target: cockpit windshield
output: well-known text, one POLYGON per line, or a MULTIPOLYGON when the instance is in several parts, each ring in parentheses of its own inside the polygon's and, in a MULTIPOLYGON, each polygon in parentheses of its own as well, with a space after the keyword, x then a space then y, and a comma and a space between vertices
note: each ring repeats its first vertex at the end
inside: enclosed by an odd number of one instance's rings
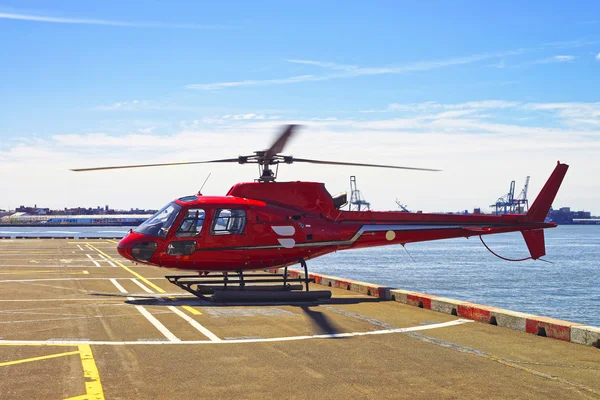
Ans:
POLYGON ((156 237, 165 238, 169 230, 173 224, 182 207, 175 203, 170 203, 164 207, 151 217, 133 230, 135 232, 156 237))

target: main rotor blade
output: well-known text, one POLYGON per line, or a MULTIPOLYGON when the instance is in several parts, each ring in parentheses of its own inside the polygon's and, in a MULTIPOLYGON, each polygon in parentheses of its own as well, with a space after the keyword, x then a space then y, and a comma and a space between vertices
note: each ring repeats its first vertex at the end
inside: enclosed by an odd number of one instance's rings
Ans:
POLYGON ((286 127, 279 136, 276 140, 266 152, 265 155, 265 160, 267 160, 272 156, 281 153, 283 150, 287 141, 292 135, 298 126, 299 125, 291 124, 286 126, 286 127))
POLYGON ((332 161, 316 160, 297 158, 293 158, 293 162, 303 162, 317 164, 337 165, 350 166, 375 167, 382 168, 403 169, 408 170, 431 171, 437 172, 442 170, 436 169, 420 168, 412 167, 394 166, 388 165, 372 164, 358 163, 342 162, 332 161))
POLYGON ((135 168, 150 167, 165 166, 186 165, 195 164, 212 163, 216 163, 239 162, 239 158, 235 158, 233 159, 226 159, 206 161, 192 162, 179 162, 171 163, 149 164, 137 165, 119 166, 101 167, 89 168, 75 169, 71 169, 71 171, 79 172, 90 171, 102 170, 121 169, 135 168))

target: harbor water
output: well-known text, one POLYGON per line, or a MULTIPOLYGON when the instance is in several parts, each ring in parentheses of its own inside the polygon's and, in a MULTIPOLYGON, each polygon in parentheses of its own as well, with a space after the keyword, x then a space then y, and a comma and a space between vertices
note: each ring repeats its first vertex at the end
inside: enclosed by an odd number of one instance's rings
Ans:
MULTIPOLYGON (((596 326, 600 326, 600 291, 598 280, 600 273, 600 226, 562 225, 556 228, 546 230, 547 262, 539 261, 510 262, 502 260, 489 253, 477 237, 408 244, 405 249, 399 245, 339 252, 309 261, 309 271, 457 299, 596 326)), ((122 237, 129 231, 130 227, 70 227, 0 227, 0 236, 61 237, 122 237)), ((495 252, 504 257, 515 259, 529 256, 520 232, 483 237, 487 244, 495 252)))

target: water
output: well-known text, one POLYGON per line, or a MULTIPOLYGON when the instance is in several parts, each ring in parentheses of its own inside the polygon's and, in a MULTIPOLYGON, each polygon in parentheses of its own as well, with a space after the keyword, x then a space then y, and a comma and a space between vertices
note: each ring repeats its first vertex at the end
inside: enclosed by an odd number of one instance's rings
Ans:
MULTIPOLYGON (((562 225, 556 228, 546 230, 546 259, 552 263, 538 261, 510 262, 502 260, 489 253, 477 237, 468 239, 454 239, 410 244, 406 247, 411 256, 400 245, 350 251, 343 251, 310 261, 309 267, 311 271, 457 299, 596 326, 600 326, 600 292, 598 280, 600 273, 600 226, 584 226, 562 225)), ((483 237, 487 245, 499 255, 514 259, 528 257, 529 253, 520 233, 509 233, 483 237)))
MULTIPOLYGON (((556 228, 546 230, 547 259, 552 264, 539 261, 509 262, 498 259, 485 249, 478 238, 446 240, 411 244, 407 245, 408 254, 400 245, 339 252, 309 261, 310 271, 447 297, 596 326, 600 326, 600 290, 598 284, 600 257, 600 226, 574 226, 562 225, 556 228)), ((129 227, 71 227, 62 228, 50 227, 0 227, 0 236, 30 236, 37 237, 60 236, 97 237, 109 236, 120 238, 129 231, 129 227)), ((530 255, 519 232, 488 236, 484 239, 491 249, 502 256, 510 258, 522 258, 530 255)))

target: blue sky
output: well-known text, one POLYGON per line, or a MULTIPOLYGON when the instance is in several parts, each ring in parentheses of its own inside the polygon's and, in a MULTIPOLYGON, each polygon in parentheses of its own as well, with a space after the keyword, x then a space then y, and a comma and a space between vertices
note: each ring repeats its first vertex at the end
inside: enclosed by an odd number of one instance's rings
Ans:
POLYGON ((0 184, 12 188, 1 195, 0 210, 34 202, 54 207, 77 205, 156 208, 173 198, 195 191, 206 175, 212 173, 206 191, 221 195, 236 181, 254 179, 254 168, 247 166, 203 166, 82 174, 69 173, 67 168, 128 163, 197 160, 236 156, 267 147, 281 123, 303 123, 302 133, 291 143, 288 151, 296 156, 441 168, 445 171, 433 174, 293 165, 281 171, 280 178, 324 181, 331 192, 348 190, 348 175, 355 173, 366 197, 379 209, 394 209, 396 196, 413 209, 447 211, 487 206, 504 193, 513 179, 521 186, 527 174, 532 176, 530 198, 537 193, 558 159, 573 165, 555 204, 600 212, 600 184, 590 177, 600 172, 598 161, 600 146, 600 5, 596 2, 502 2, 495 5, 477 1, 383 2, 199 2, 195 1, 151 2, 0 1, 0 184))

